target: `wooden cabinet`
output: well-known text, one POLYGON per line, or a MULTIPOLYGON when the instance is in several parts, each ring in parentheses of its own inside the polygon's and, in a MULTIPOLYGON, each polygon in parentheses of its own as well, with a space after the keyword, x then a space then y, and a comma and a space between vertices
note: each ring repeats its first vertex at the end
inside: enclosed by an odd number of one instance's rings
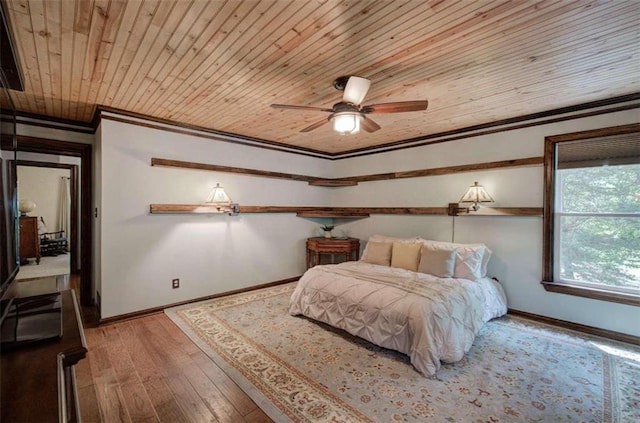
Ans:
POLYGON ((25 216, 20 216, 20 258, 21 264, 26 264, 29 258, 35 258, 38 265, 40 262, 40 246, 38 232, 37 217, 25 216))
POLYGON ((0 422, 37 422, 41 423, 52 422, 76 422, 80 420, 74 366, 80 360, 86 358, 87 348, 77 302, 74 291, 69 290, 60 292, 61 310, 62 338, 43 341, 29 345, 18 346, 13 349, 3 349, 0 357, 1 369, 1 395, 0 422))
POLYGON ((314 237, 307 239, 306 245, 307 249, 307 269, 321 263, 321 255, 331 255, 331 263, 338 263, 345 261, 358 260, 359 256, 360 242, 358 238, 334 238, 314 237), (336 261, 336 254, 338 257, 338 261, 336 261))

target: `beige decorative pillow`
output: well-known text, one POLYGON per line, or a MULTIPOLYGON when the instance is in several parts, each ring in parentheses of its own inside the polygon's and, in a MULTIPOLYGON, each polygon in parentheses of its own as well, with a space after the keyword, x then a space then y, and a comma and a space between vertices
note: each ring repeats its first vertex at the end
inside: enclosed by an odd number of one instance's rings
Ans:
POLYGON ((392 249, 392 244, 387 242, 381 242, 369 241, 366 245, 365 249, 361 258, 361 261, 368 263, 373 264, 388 266, 390 265, 392 249))
POLYGON ((418 272, 429 274, 439 277, 446 278, 453 278, 456 261, 456 250, 442 249, 432 246, 424 245, 421 250, 418 272))
POLYGON ((401 268, 415 272, 418 268, 420 257, 420 251, 422 247, 422 244, 418 243, 394 242, 392 247, 391 266, 401 268))

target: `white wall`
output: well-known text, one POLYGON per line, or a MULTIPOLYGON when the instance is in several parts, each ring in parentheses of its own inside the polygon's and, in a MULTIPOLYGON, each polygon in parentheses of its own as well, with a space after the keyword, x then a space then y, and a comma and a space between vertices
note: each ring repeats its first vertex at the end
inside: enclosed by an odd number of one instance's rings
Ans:
MULTIPOLYGON (((604 329, 640 336, 640 308, 626 305, 547 292, 540 283, 542 272, 542 217, 496 217, 460 216, 455 219, 455 242, 484 242, 495 252, 488 267, 490 275, 498 277, 505 288, 510 308, 604 329)), ((539 126, 385 153, 336 161, 334 168, 336 177, 446 166, 542 156, 545 136, 561 134, 639 122, 638 110, 621 112, 539 126)), ((335 188, 331 204, 338 206, 403 206, 444 207, 450 202, 457 202, 470 184, 476 181, 483 185, 495 200, 495 207, 543 207, 543 166, 462 173, 449 175, 363 183, 354 187, 335 188)), ((365 240, 374 233, 403 236, 416 236, 447 241, 451 241, 453 218, 446 216, 394 216, 374 215, 368 218, 339 225, 336 229, 365 240)))
POLYGON ((234 201, 242 205, 330 205, 331 188, 310 187, 306 183, 234 174, 174 168, 152 167, 150 163, 153 157, 284 172, 326 176, 331 174, 331 161, 179 134, 103 119, 99 132, 96 159, 98 212, 99 220, 100 257, 98 285, 102 300, 102 318, 119 315, 301 275, 305 269, 305 239, 316 234, 319 222, 297 217, 293 214, 243 214, 239 216, 182 214, 176 215, 148 214, 151 203, 196 204, 204 202, 215 184, 219 182, 234 201), (175 290, 170 287, 172 278, 180 278, 181 287, 175 290))
MULTIPOLYGON (((234 200, 244 205, 427 206, 443 206, 458 199, 475 179, 482 183, 496 200, 495 207, 542 207, 543 172, 541 166, 409 179, 363 183, 356 187, 331 188, 311 187, 303 183, 221 173, 150 167, 150 157, 157 157, 328 177, 336 177, 436 167, 538 156, 542 156, 545 136, 639 122, 637 109, 455 141, 335 161, 330 161, 187 136, 104 120, 95 138, 95 203, 99 210, 95 235, 95 283, 103 298, 103 318, 299 275, 304 271, 304 238, 315 234, 321 221, 297 218, 292 214, 260 214, 235 217, 198 215, 150 215, 147 210, 150 203, 196 203, 204 200, 215 183, 220 182, 234 200), (170 280, 175 277, 181 278, 182 287, 171 291, 170 280)), ((506 290, 511 308, 577 323, 640 336, 640 310, 635 307, 547 292, 540 285, 542 262, 542 219, 537 217, 460 217, 455 221, 457 242, 485 242, 495 251, 488 270, 500 279, 506 290)), ((373 215, 369 218, 339 224, 333 232, 366 239, 374 233, 408 236, 418 235, 441 240, 451 240, 452 218, 447 216, 409 216, 373 215)), ((19 134, 79 142, 93 142, 94 136, 19 125, 19 134)), ((39 155, 20 153, 20 160, 38 160, 39 155)))

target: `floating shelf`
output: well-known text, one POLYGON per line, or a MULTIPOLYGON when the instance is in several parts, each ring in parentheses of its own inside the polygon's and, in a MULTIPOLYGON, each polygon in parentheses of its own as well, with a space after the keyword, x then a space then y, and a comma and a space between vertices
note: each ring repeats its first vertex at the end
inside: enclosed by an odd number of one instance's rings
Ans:
POLYGON ((475 171, 544 165, 544 157, 534 157, 479 163, 404 171, 335 178, 318 177, 305 175, 245 168, 181 161, 153 157, 150 162, 152 166, 181 168, 197 170, 232 173, 305 182, 312 186, 335 187, 355 186, 363 182, 368 182, 422 177, 437 176, 475 171))
POLYGON ((312 218, 365 218, 370 217, 370 213, 353 213, 339 212, 317 211, 310 211, 306 212, 296 212, 297 217, 312 218))
MULTIPOLYGON (((373 214, 408 215, 448 215, 448 207, 320 207, 298 206, 239 206, 239 214, 266 213, 296 213, 297 217, 310 218, 366 218, 373 214)), ((202 204, 150 204, 150 214, 218 214, 222 213, 214 206, 202 204)), ((529 208, 518 207, 508 208, 494 208, 482 207, 478 212, 460 213, 458 217, 471 216, 542 216, 542 208, 533 207, 529 208)))
POLYGON ((500 208, 482 207, 477 212, 473 212, 460 214, 457 216, 538 216, 542 216, 543 209, 539 207, 516 207, 500 208))
POLYGON ((150 214, 222 214, 226 213, 219 210, 214 206, 210 205, 196 204, 197 205, 179 204, 150 204, 150 214))
POLYGON ((331 187, 335 187, 354 186, 358 185, 358 181, 348 180, 322 179, 324 180, 308 181, 308 185, 314 186, 331 187))

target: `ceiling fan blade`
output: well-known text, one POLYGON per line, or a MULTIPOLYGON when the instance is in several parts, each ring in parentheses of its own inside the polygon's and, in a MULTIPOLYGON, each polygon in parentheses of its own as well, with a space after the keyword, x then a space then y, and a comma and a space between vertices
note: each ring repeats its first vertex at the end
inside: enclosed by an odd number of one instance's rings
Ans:
POLYGON ((405 112, 422 111, 427 109, 428 105, 428 100, 419 100, 417 101, 394 102, 388 103, 383 103, 363 106, 361 110, 364 113, 396 113, 405 112))
POLYGON ((382 128, 377 124, 377 123, 370 119, 365 116, 364 115, 361 124, 362 128, 369 133, 374 132, 382 128))
POLYGON ((300 132, 306 133, 316 129, 325 124, 329 121, 328 119, 324 119, 322 120, 317 122, 301 130, 300 132))
POLYGON ((355 76, 350 76, 344 90, 343 97, 343 102, 351 103, 355 105, 360 105, 364 99, 367 93, 371 83, 368 79, 355 76))
POLYGON ((302 110, 311 111, 333 112, 333 110, 331 109, 309 106, 287 105, 283 104, 273 104, 269 105, 273 108, 280 109, 302 110))

